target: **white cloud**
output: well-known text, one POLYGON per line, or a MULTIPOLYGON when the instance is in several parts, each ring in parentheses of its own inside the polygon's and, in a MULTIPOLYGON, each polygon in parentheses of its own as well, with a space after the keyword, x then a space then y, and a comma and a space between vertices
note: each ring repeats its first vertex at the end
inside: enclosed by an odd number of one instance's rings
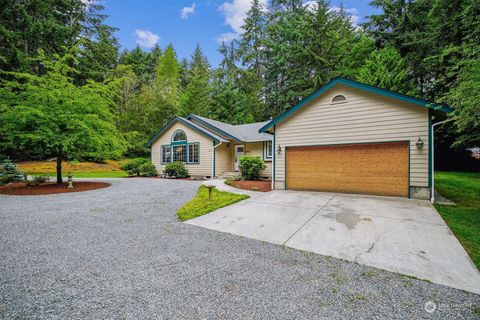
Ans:
POLYGON ((228 43, 238 38, 239 36, 239 34, 234 32, 226 32, 228 33, 223 33, 216 39, 217 41, 217 43, 221 44, 222 42, 227 43, 228 43))
MULTIPOLYGON (((358 12, 356 8, 344 8, 345 13, 350 17, 350 22, 351 22, 353 26, 357 26, 359 21, 359 19, 358 12)), ((329 10, 336 12, 340 12, 340 7, 333 6, 329 8, 331 9, 329 10)))
MULTIPOLYGON (((232 41, 245 31, 242 28, 246 15, 249 10, 251 6, 251 0, 231 0, 231 2, 224 2, 219 8, 225 18, 225 24, 229 26, 234 32, 223 33, 216 41, 222 42, 222 40, 226 42, 232 41)), ((260 2, 263 8, 266 8, 267 0, 261 0, 260 2)))
POLYGON ((157 44, 161 37, 147 30, 137 30, 139 29, 135 30, 136 38, 136 42, 141 46, 147 48, 152 48, 157 44))
POLYGON ((317 1, 313 0, 308 0, 310 1, 306 1, 303 3, 304 7, 305 7, 313 11, 314 8, 315 10, 317 3, 317 1))
POLYGON ((82 3, 87 10, 92 4, 93 4, 97 1, 95 0, 81 0, 82 3))
POLYGON ((194 3, 189 7, 187 6, 181 9, 180 14, 181 18, 183 19, 187 19, 189 15, 195 13, 196 4, 194 3))

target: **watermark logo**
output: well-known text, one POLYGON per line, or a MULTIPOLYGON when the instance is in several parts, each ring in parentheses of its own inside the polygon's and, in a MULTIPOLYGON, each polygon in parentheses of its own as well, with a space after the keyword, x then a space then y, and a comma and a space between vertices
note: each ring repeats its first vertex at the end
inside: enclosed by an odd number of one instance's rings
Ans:
POLYGON ((431 314, 432 313, 437 309, 437 306, 435 302, 431 301, 427 301, 424 306, 424 307, 426 311, 427 312, 431 314))

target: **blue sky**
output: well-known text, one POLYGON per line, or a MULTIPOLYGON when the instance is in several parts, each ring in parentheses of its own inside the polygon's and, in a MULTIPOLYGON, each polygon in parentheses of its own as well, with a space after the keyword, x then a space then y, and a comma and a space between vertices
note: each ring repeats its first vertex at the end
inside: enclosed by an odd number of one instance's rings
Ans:
MULTIPOLYGON (((122 48, 132 49, 139 43, 146 51, 157 42, 163 49, 171 42, 180 58, 190 57, 198 42, 211 63, 214 67, 219 63, 221 58, 217 50, 221 39, 229 40, 241 33, 241 23, 244 12, 249 8, 249 0, 104 0, 100 2, 106 7, 105 13, 109 15, 106 23, 120 29, 116 34, 119 39, 122 48)), ((364 17, 378 11, 368 5, 371 0, 343 0, 344 6, 349 9, 356 23, 364 22, 364 17)), ((337 8, 342 0, 331 0, 330 5, 337 8)))

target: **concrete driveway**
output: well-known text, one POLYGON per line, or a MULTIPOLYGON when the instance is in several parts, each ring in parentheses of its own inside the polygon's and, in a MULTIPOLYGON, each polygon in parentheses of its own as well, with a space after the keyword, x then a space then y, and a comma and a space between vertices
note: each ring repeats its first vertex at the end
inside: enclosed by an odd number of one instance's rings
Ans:
POLYGON ((330 256, 416 277, 471 292, 480 293, 480 274, 463 248, 434 208, 428 201, 399 198, 312 192, 275 191, 267 193, 251 193, 252 198, 186 222, 190 224, 324 255, 330 256))

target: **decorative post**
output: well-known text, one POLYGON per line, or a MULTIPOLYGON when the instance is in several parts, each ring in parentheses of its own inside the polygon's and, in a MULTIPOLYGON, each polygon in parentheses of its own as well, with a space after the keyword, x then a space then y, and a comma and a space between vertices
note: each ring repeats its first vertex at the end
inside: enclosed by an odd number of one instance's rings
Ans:
POLYGON ((73 177, 71 173, 71 171, 68 175, 68 188, 74 188, 73 183, 73 177))

